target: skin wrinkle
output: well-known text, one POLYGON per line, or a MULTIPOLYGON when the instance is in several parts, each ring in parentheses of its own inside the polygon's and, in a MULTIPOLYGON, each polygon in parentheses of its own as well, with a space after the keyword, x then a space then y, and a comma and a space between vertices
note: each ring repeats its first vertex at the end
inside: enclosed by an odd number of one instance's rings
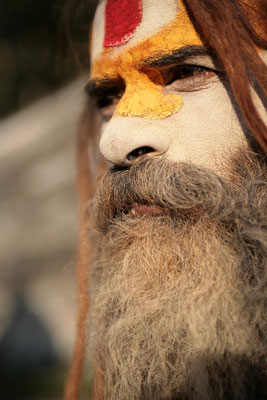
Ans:
POLYGON ((151 37, 136 44, 131 48, 123 50, 113 59, 114 49, 104 49, 102 53, 97 56, 94 61, 92 67, 91 79, 115 78, 119 75, 125 80, 126 90, 116 108, 114 115, 127 116, 135 116, 147 119, 158 119, 165 118, 179 110, 182 105, 182 100, 179 94, 168 94, 164 93, 161 83, 157 84, 150 79, 150 73, 156 74, 155 70, 147 69, 146 73, 139 70, 138 67, 146 57, 147 54, 157 54, 158 52, 168 54, 178 48, 187 45, 200 45, 201 42, 190 21, 183 4, 181 3, 176 18, 161 29, 159 33, 151 37))
MULTIPOLYGON (((160 54, 143 60, 139 70, 148 74, 151 80, 159 85, 165 85, 165 83, 161 73, 155 68, 169 67, 172 65, 186 64, 203 65, 211 69, 215 69, 223 74, 224 69, 221 63, 209 48, 201 46, 185 46, 177 50, 175 50, 171 53, 167 55, 162 55, 160 54)), ((113 79, 105 75, 101 78, 90 79, 85 89, 88 95, 97 98, 104 94, 109 95, 108 89, 117 90, 117 92, 124 92, 125 88, 125 85, 122 79, 114 76, 113 79)))
MULTIPOLYGON (((139 147, 146 146, 153 149, 159 154, 163 154, 170 160, 190 161, 198 165, 218 170, 217 165, 228 151, 239 147, 243 142, 246 146, 244 131, 244 125, 231 101, 227 87, 220 79, 224 80, 224 72, 221 64, 210 50, 204 47, 191 25, 192 42, 180 43, 175 36, 168 43, 166 51, 166 43, 157 41, 157 34, 141 42, 132 40, 132 44, 122 48, 106 49, 93 59, 93 70, 99 63, 99 75, 92 73, 92 79, 101 87, 103 80, 112 83, 114 88, 120 89, 120 97, 114 99, 112 109, 107 110, 107 123, 103 125, 100 150, 109 162, 127 165, 127 155, 139 147), (210 75, 198 81, 191 79, 192 84, 186 84, 186 79, 178 79, 171 86, 161 85, 160 73, 164 75, 165 71, 163 66, 159 74, 154 65, 146 65, 147 63, 168 62, 173 55, 177 59, 172 61, 179 68, 184 63, 214 69, 219 79, 215 79, 210 75), (172 99, 174 108, 179 106, 178 112, 166 112, 166 102, 172 99), (142 108, 142 115, 133 115, 130 110, 136 105, 142 108), (154 40, 153 46, 142 50, 143 45, 154 40), (124 71, 129 77, 128 82, 121 83, 124 71), (159 110, 163 118, 157 119, 159 110), (122 115, 118 115, 117 111, 123 109, 122 115), (132 73, 135 80, 129 79, 132 73), (121 67, 125 60, 125 68, 121 67), (207 57, 202 52, 208 52, 207 57), (128 66, 133 69, 128 72, 128 66), (185 54, 188 58, 182 59, 185 54), (137 48, 139 53, 134 53, 137 48)), ((164 25, 163 30, 158 35, 168 34, 164 25)), ((182 21, 179 39, 182 35, 182 21)), ((179 24, 179 12, 176 23, 179 24)))
MULTIPOLYGON (((166 0, 162 1, 148 0, 142 0, 142 6, 143 10, 142 15, 142 20, 133 37, 129 42, 114 49, 114 54, 119 52, 130 45, 131 46, 135 43, 139 42, 156 33, 165 25, 174 19, 177 13, 178 7, 178 0, 166 0), (153 24, 149 23, 153 20, 153 24)), ((102 51, 104 42, 105 27, 105 23, 103 24, 104 11, 107 1, 105 0, 99 3, 94 21, 94 29, 98 32, 93 44, 91 56, 92 55, 91 61, 94 61, 96 54, 102 51)))
MULTIPOLYGON (((194 57, 201 58, 198 56, 208 56, 216 60, 216 64, 218 64, 218 59, 217 61, 216 56, 212 51, 212 50, 205 46, 188 45, 179 48, 179 49, 173 51, 168 54, 159 54, 153 57, 151 57, 145 60, 145 63, 152 67, 161 67, 166 65, 170 65, 172 63, 176 64, 178 62, 180 63, 185 61, 194 57)), ((214 62, 210 67, 214 67, 214 62)))
MULTIPOLYGON (((90 207, 93 223, 85 221, 92 233, 91 246, 94 252, 92 267, 92 292, 88 289, 93 302, 91 338, 92 355, 95 366, 95 400, 263 400, 267 399, 266 358, 266 289, 267 285, 266 264, 267 246, 266 223, 266 163, 258 164, 260 151, 254 159, 249 153, 231 163, 231 156, 236 149, 238 157, 250 142, 244 139, 244 118, 257 141, 266 137, 258 121, 258 103, 253 109, 249 91, 253 81, 245 79, 244 67, 256 77, 263 91, 265 84, 265 65, 257 57, 255 46, 264 49, 264 41, 251 33, 237 5, 247 0, 185 0, 186 7, 200 35, 220 56, 226 68, 228 81, 210 79, 196 90, 182 91, 183 105, 177 112, 158 120, 113 115, 113 108, 104 114, 103 109, 94 110, 98 117, 102 116, 102 127, 94 132, 102 136, 100 148, 105 158, 115 164, 111 180, 105 176, 90 207), (141 146, 149 147, 154 151, 125 165, 126 156, 138 151, 141 146), (132 209, 144 207, 151 212, 133 215, 132 209), (232 97, 229 81, 234 91, 236 102, 232 97), (233 12, 233 5, 240 15, 233 12)), ((106 0, 101 2, 95 26, 92 62, 102 49, 104 26, 103 11, 106 0)), ((151 36, 167 23, 160 19, 148 18, 142 21, 141 38, 151 36)), ((153 75, 154 65, 146 69, 132 59, 133 67, 160 86, 161 75, 153 75)), ((135 35, 128 44, 115 49, 108 56, 113 63, 121 53, 134 48, 137 43, 135 35)), ((168 8, 167 3, 178 4, 178 0, 142 0, 144 4, 164 4, 169 22, 176 14, 168 8)), ((181 61, 208 66, 211 59, 195 58, 181 61)), ((114 65, 114 82, 106 75, 107 81, 118 90, 118 73, 114 65)), ((162 52, 156 54, 149 52, 145 57, 157 62, 162 52)), ((180 92, 182 79, 177 78, 176 94, 180 92)), ((249 4, 261 3, 263 12, 264 1, 249 0, 249 4)), ((261 28, 265 26, 266 14, 262 13, 261 28)), ((85 352, 79 352, 75 360, 81 360, 85 352)), ((82 259, 87 264, 89 257, 87 251, 82 259)), ((85 123, 84 128, 92 135, 92 130, 85 123)), ((82 165, 87 168, 89 163, 87 158, 82 165)), ((169 61, 170 52, 165 55, 165 61, 169 61)), ((80 274, 79 280, 84 281, 84 275, 80 274)))

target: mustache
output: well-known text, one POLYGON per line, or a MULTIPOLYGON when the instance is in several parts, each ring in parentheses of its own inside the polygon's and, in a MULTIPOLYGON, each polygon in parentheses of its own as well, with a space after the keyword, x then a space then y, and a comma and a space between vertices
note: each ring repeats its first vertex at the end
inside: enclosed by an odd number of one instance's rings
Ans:
POLYGON ((229 206, 229 193, 232 193, 232 197, 237 185, 226 181, 214 173, 205 169, 197 167, 188 163, 172 163, 166 160, 152 157, 142 159, 128 168, 122 168, 114 167, 105 173, 98 186, 95 197, 92 203, 93 213, 98 219, 102 219, 102 223, 109 221, 116 217, 128 213, 132 205, 136 203, 144 205, 158 206, 165 212, 175 213, 180 215, 196 208, 200 213, 202 209, 209 213, 210 217, 217 215, 226 217, 229 206))
POLYGON ((247 158, 241 159, 238 170, 238 159, 231 165, 233 172, 232 179, 228 181, 209 171, 186 163, 171 163, 157 157, 141 159, 129 168, 113 168, 105 173, 100 183, 94 201, 92 215, 96 220, 96 229, 92 229, 94 258, 93 269, 93 314, 95 330, 92 341, 95 345, 96 357, 105 371, 107 398, 117 399, 136 398, 142 399, 191 398, 193 393, 198 398, 214 399, 222 395, 222 389, 233 398, 239 398, 251 386, 263 390, 265 376, 261 377, 264 354, 264 298, 267 233, 266 225, 267 193, 266 167, 256 163, 253 167, 247 158), (149 204, 162 207, 172 214, 149 217, 143 216, 133 219, 123 215, 135 203, 149 204), (190 210, 185 219, 176 220, 168 217, 183 214, 190 210), (192 224, 187 224, 187 217, 193 214, 192 224), (258 368, 260 372, 250 375, 253 368, 258 368), (202 218, 195 222, 202 208, 202 218), (215 355, 222 354, 222 360, 215 355), (193 208, 198 208, 194 216, 193 208), (247 376, 252 377, 248 384, 247 376), (241 355, 240 361, 235 355, 241 355))

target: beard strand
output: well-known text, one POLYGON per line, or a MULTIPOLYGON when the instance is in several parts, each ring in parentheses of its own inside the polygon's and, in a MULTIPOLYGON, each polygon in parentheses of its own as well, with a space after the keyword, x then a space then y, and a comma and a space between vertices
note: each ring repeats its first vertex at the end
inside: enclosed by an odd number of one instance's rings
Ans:
POLYGON ((107 172, 90 207, 94 222, 94 235, 92 239, 94 254, 92 277, 91 351, 96 362, 104 372, 105 382, 105 400, 154 400, 195 399, 199 400, 230 399, 266 399, 266 348, 264 340, 266 333, 264 314, 266 303, 266 204, 266 175, 259 163, 246 155, 234 166, 234 183, 226 182, 211 172, 184 164, 179 166, 155 159, 145 159, 127 170, 107 172), (135 203, 157 205, 164 209, 156 215, 140 215, 133 217, 129 214, 129 207, 135 203))

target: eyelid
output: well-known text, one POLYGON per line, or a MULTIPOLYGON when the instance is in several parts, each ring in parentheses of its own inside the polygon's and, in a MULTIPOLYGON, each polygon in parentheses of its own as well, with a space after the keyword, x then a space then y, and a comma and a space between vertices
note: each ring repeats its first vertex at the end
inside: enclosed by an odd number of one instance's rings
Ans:
POLYGON ((181 57, 180 50, 177 58, 171 54, 168 58, 167 56, 161 58, 157 58, 151 59, 146 61, 146 65, 148 65, 152 68, 158 68, 156 69, 167 68, 176 65, 198 65, 205 66, 212 69, 223 71, 224 67, 222 63, 218 57, 210 51, 210 55, 206 54, 198 54, 189 56, 181 57))
POLYGON ((170 75, 166 75, 165 79, 168 79, 168 83, 166 80, 165 88, 168 90, 190 92, 196 91, 202 88, 206 87, 207 83, 211 81, 212 77, 218 76, 218 71, 202 65, 180 64, 169 69, 165 72, 170 75), (180 71, 181 73, 183 68, 188 68, 188 72, 192 71, 192 75, 180 77, 178 75, 180 71), (195 74, 193 73, 199 71, 200 72, 195 74), (177 77, 174 75, 177 74, 177 77))
POLYGON ((124 91, 125 89, 125 84, 123 80, 119 75, 116 79, 103 78, 101 79, 94 79, 87 84, 85 88, 85 90, 90 97, 96 100, 107 96, 113 96, 124 91))
POLYGON ((188 59, 180 61, 176 61, 174 60, 167 63, 163 65, 158 65, 153 66, 159 70, 165 70, 169 68, 175 67, 192 66, 201 67, 212 70, 219 73, 225 73, 225 69, 223 65, 217 58, 215 59, 206 56, 200 57, 202 56, 198 56, 196 57, 188 58, 188 59))
MULTIPOLYGON (((170 72, 171 70, 178 72, 185 68, 192 69, 192 72, 197 71, 203 69, 203 71, 198 74, 183 78, 179 79, 175 79, 170 83, 165 85, 166 90, 181 91, 194 91, 198 90, 204 86, 211 79, 206 79, 205 73, 217 74, 220 72, 215 69, 205 65, 201 64, 183 63, 173 64, 167 67, 160 68, 154 69, 154 71, 163 72, 163 71, 170 72)), ((113 85, 108 85, 98 88, 101 90, 96 90, 93 96, 95 100, 97 109, 98 108, 103 120, 109 120, 113 113, 119 100, 122 96, 125 89, 125 84, 119 85, 114 82, 113 85)))
POLYGON ((184 64, 178 63, 180 64, 173 64, 169 66, 167 66, 161 69, 161 72, 166 71, 164 72, 168 72, 172 70, 176 70, 178 71, 183 69, 186 68, 192 69, 192 71, 201 69, 201 68, 206 71, 210 71, 216 73, 220 72, 215 68, 201 64, 187 63, 182 63, 184 64))
POLYGON ((122 97, 122 92, 121 92, 116 95, 107 97, 103 96, 99 99, 95 99, 95 106, 99 113, 103 121, 104 122, 108 122, 111 118, 115 111, 116 107, 119 102, 121 97, 122 97))

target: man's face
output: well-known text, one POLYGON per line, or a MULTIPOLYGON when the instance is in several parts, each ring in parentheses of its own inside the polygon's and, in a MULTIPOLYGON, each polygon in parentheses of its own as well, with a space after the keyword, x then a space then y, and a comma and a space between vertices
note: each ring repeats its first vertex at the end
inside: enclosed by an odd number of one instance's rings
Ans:
POLYGON ((98 86, 91 86, 92 92, 96 96, 100 111, 106 121, 103 126, 100 150, 109 162, 119 165, 129 165, 137 154, 134 150, 142 148, 151 155, 161 155, 168 160, 176 162, 185 161, 220 171, 221 163, 228 159, 230 153, 246 143, 244 129, 237 115, 237 108, 232 97, 222 66, 216 58, 208 55, 191 22, 181 1, 173 0, 161 1, 149 0, 121 2, 117 0, 100 2, 94 22, 91 50, 92 71, 91 78, 98 86))
POLYGON ((97 366, 104 378, 105 399, 114 400, 240 399, 255 389, 254 398, 260 398, 265 377, 261 372, 264 364, 263 323, 264 297, 262 293, 266 243, 262 230, 266 220, 266 191, 262 169, 257 160, 248 154, 244 132, 226 79, 217 59, 207 54, 188 17, 180 0, 110 0, 100 2, 93 27, 91 82, 88 89, 96 98, 99 109, 104 119, 100 148, 106 159, 117 166, 106 172, 91 203, 93 260, 92 265, 91 343, 97 366), (234 179, 221 179, 229 173, 234 179))

